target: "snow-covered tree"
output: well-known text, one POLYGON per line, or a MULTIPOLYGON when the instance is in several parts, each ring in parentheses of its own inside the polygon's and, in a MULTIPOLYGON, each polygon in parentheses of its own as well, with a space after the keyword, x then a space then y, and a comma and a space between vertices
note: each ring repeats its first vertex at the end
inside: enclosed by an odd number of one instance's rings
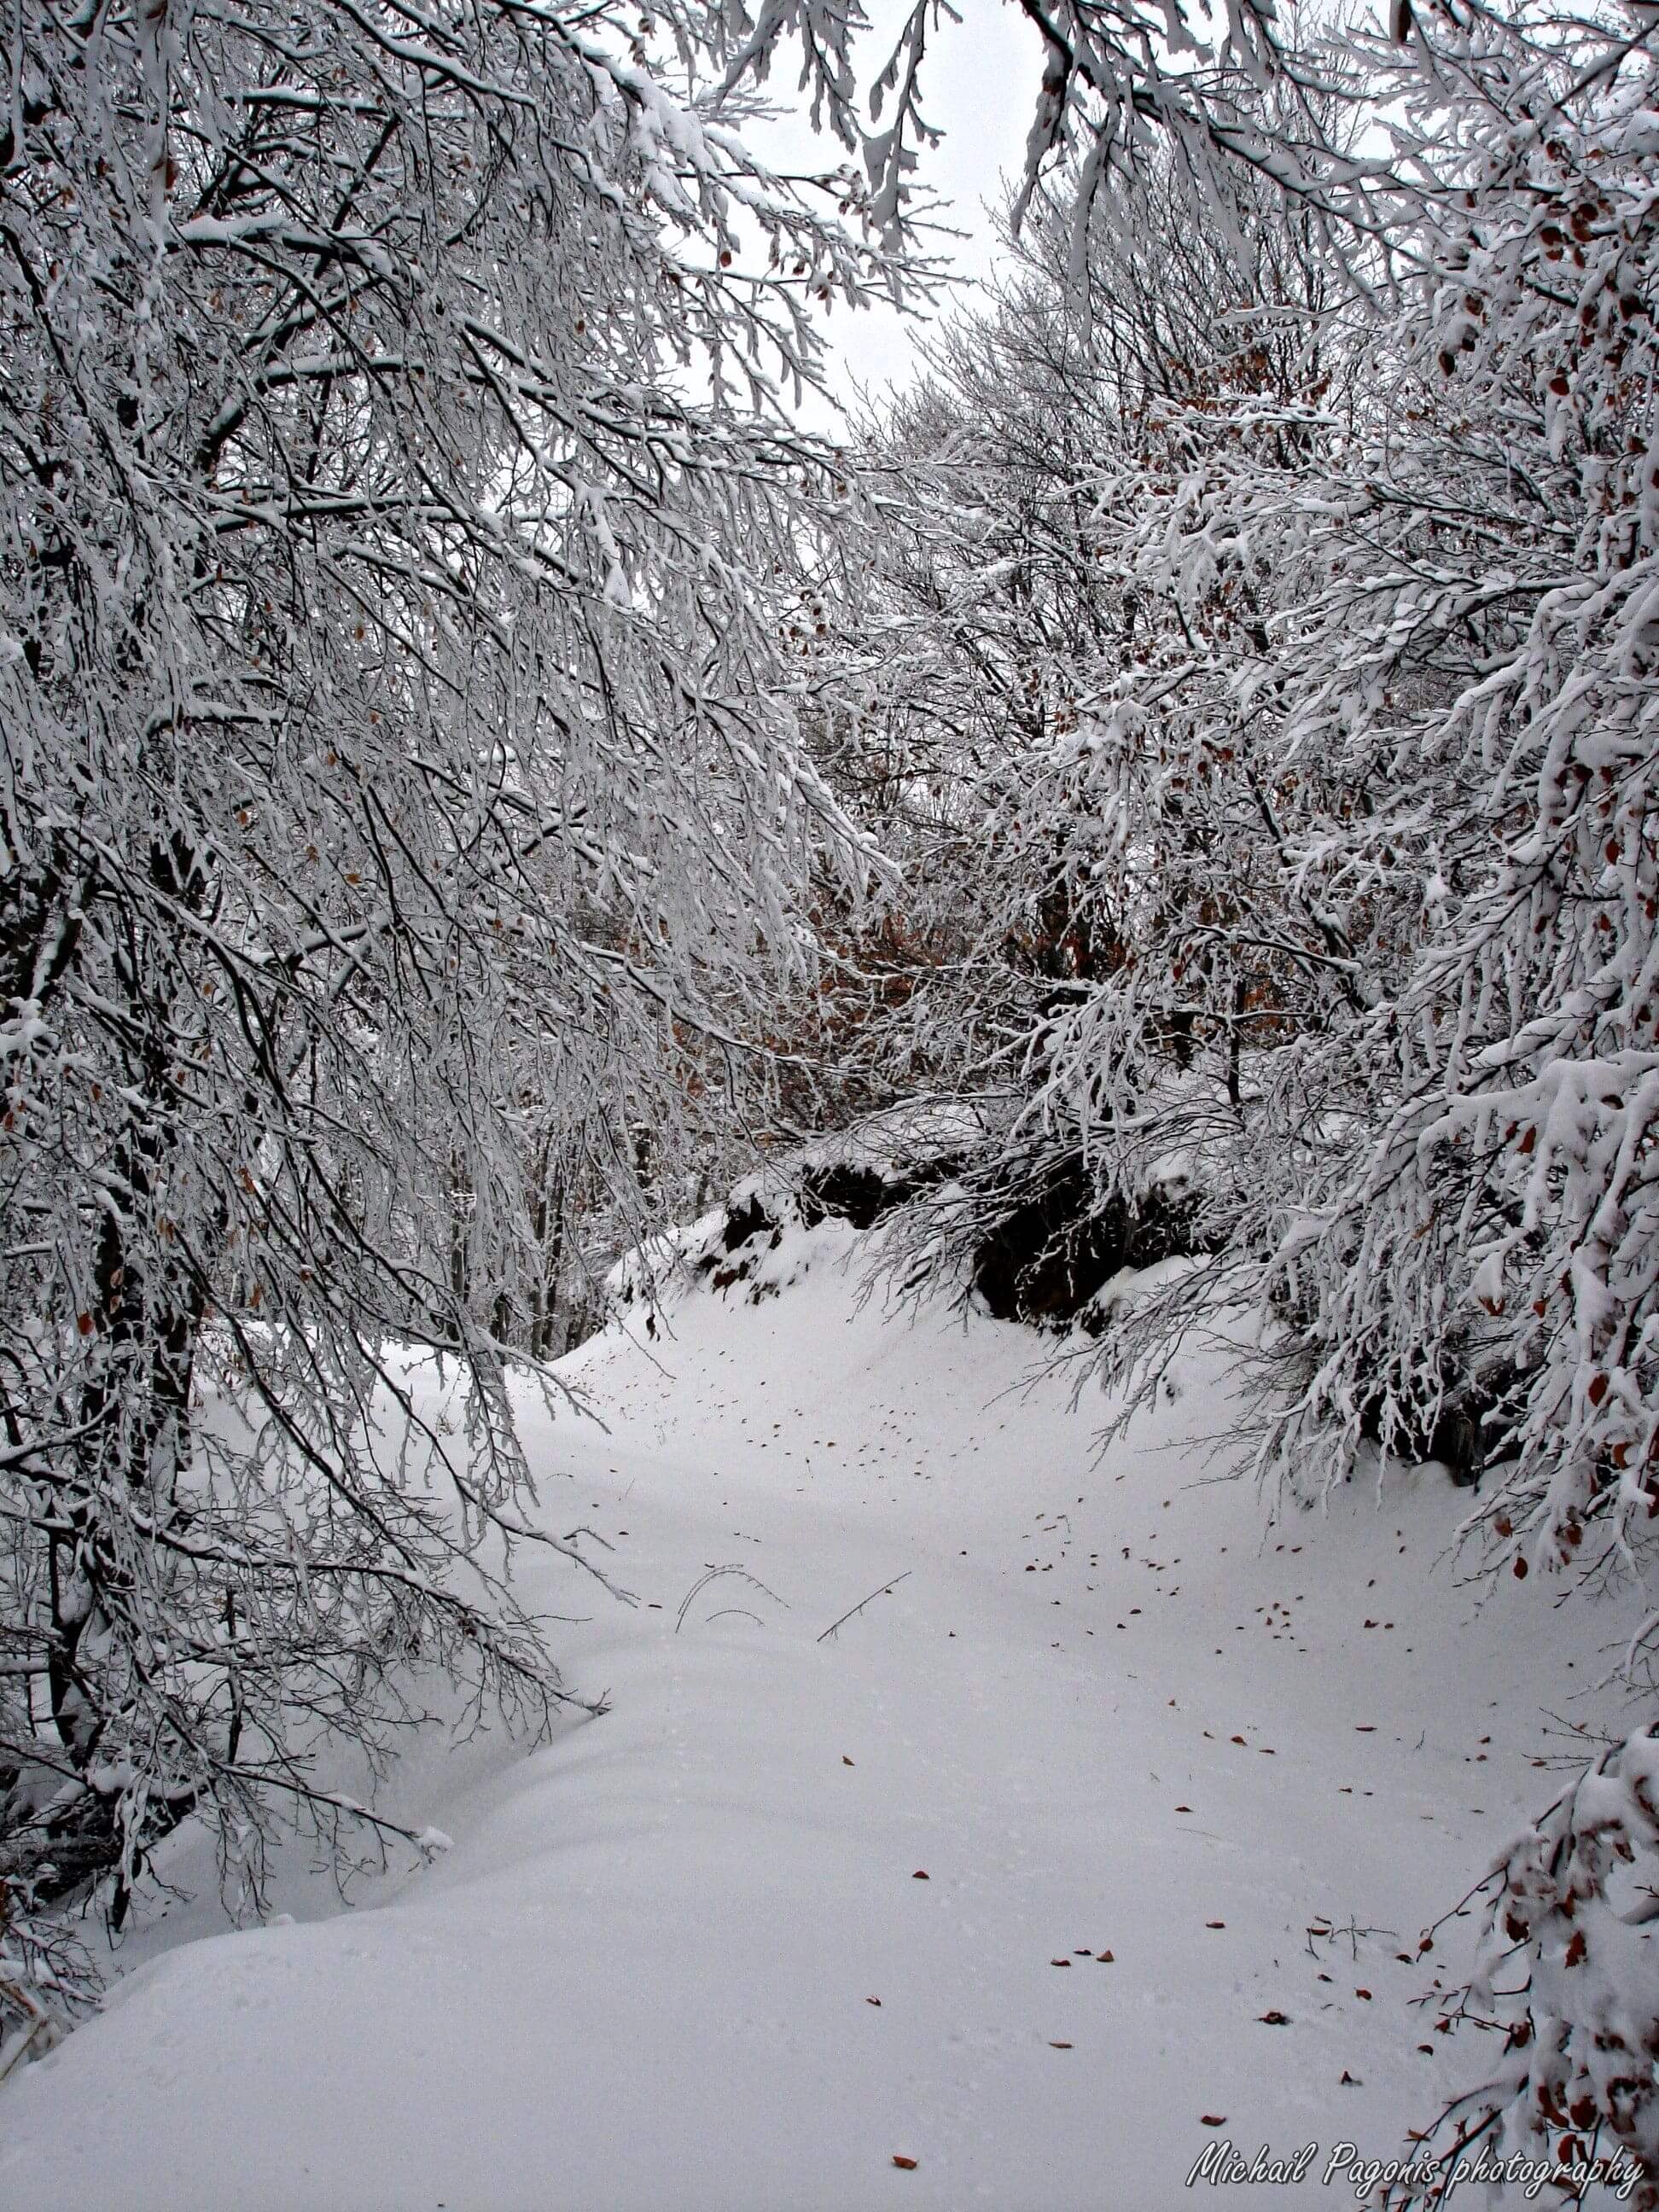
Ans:
POLYGON ((1145 1180, 1129 1158, 1126 1100, 1153 1157, 1201 1148, 1216 1170, 1236 1145, 1245 1048, 1325 1019, 1332 961, 1308 900, 1285 902, 1284 839, 1293 823, 1346 802, 1326 778, 1279 787, 1270 718, 1239 708, 1228 672, 1261 651, 1286 573, 1275 550, 1243 562, 1225 532, 1205 548, 1182 539, 1187 526, 1224 488, 1298 480, 1353 416, 1353 319, 1304 211, 1245 171, 1231 176, 1227 224, 1196 227, 1176 162, 1146 155, 1090 240, 1085 316, 1073 283, 1070 203, 1058 196, 1028 216, 998 307, 950 331, 931 349, 929 378, 876 429, 869 471, 890 526, 866 588, 842 598, 842 635, 823 652, 829 771, 909 864, 901 908, 915 956, 896 1011, 868 1040, 871 1060, 972 1089, 999 1143, 926 1224, 935 1249, 968 1262, 995 1224, 1063 1179, 1069 1208, 1114 1214, 1145 1180), (1163 1093, 1155 1115, 1142 1095, 1166 1073, 1196 1079, 1163 1093), (1175 541, 1183 540, 1180 584, 1164 571, 1175 541))
POLYGON ((550 1202, 580 1174, 637 1223, 699 1096, 754 1082, 746 1018, 809 949, 802 890, 816 872, 861 880, 861 848, 799 749, 775 649, 785 559, 847 505, 834 454, 790 428, 779 389, 816 373, 815 308, 897 283, 911 121, 864 147, 847 103, 844 10, 775 9, 758 26, 696 0, 653 11, 502 0, 427 8, 21 0, 9 16, 0 123, 0 1037, 4 1038, 0 1283, 0 1868, 15 1909, 112 1877, 118 1914, 154 1843, 191 1811, 207 1813, 249 1881, 272 1812, 370 1821, 319 1787, 310 1759, 319 1723, 372 1735, 385 1671, 411 1653, 471 1677, 538 1723, 559 1683, 507 1579, 529 1480, 505 1382, 506 1338, 544 1351, 550 1202), (808 88, 865 162, 820 178, 779 179, 747 155, 739 132, 769 53, 799 31, 808 88), (459 1363, 465 1430, 449 1437, 416 1376, 421 1349, 459 1363))
MULTIPOLYGON (((872 731, 907 718, 963 770, 946 834, 980 955, 928 977, 915 996, 961 1080, 1004 1097, 996 1144, 922 1224, 933 1255, 982 1252, 1012 1201, 1032 1231, 1077 1244, 1174 1173, 1198 1186, 1182 1231, 1195 1262, 1117 1312, 1078 1357, 1144 1390, 1184 1331, 1217 1319, 1252 1340, 1259 1468, 1306 1497, 1382 1449, 1446 1458, 1480 1487, 1464 1533, 1469 1566, 1591 1582, 1649 1571, 1659 1474, 1656 714, 1654 64, 1647 16, 1459 5, 1400 12, 1389 33, 1316 34, 1249 74, 1206 74, 1135 111, 1166 149, 1110 136, 1122 102, 1082 106, 1111 154, 1090 232, 1062 215, 1073 319, 1053 362, 1041 334, 1067 309, 1059 285, 967 337, 889 447, 907 534, 848 658, 872 731), (1209 251, 1217 263, 1205 341, 1162 347, 1131 278, 1209 251), (1038 1202, 1054 1161, 1072 1162, 1067 1224, 1038 1202), (1058 957, 1056 973, 1021 977, 1020 953, 1058 957)), ((1511 2046, 1550 2045, 1547 2096, 1513 2066, 1465 2112, 1535 2148, 1561 2122, 1637 2152, 1657 2190, 1652 2080, 1659 2008, 1618 1965, 1617 1850, 1593 1791, 1550 1817, 1495 1890, 1527 2000, 1511 2046), (1547 1862, 1553 1904, 1516 1910, 1547 1862)), ((1603 1766, 1639 1807, 1651 1759, 1644 1733, 1603 1766)), ((1658 1616, 1629 1656, 1645 1686, 1658 1616)))

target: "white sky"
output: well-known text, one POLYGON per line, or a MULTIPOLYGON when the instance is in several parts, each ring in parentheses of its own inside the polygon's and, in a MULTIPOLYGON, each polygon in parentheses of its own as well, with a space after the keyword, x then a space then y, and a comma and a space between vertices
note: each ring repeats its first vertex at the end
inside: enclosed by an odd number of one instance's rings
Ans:
MULTIPOLYGON (((932 39, 924 63, 922 113, 943 135, 940 145, 923 157, 918 181, 930 185, 944 203, 940 218, 968 234, 954 249, 955 268, 964 280, 978 279, 994 259, 986 206, 1000 198, 1000 178, 1020 173, 1041 73, 1042 42, 1032 25, 1006 0, 955 0, 961 23, 944 22, 932 39)), ((905 378, 912 364, 919 324, 884 308, 854 314, 837 302, 828 321, 836 388, 849 398, 860 386, 874 391, 905 378)), ((804 119, 785 121, 746 133, 763 156, 781 163, 832 163, 842 156, 833 140, 814 138, 804 119)), ((865 0, 874 29, 861 44, 859 78, 866 86, 886 60, 908 0, 865 0)), ((813 428, 831 428, 830 410, 810 401, 801 415, 813 428)), ((781 105, 792 88, 789 72, 780 67, 769 88, 781 105)))

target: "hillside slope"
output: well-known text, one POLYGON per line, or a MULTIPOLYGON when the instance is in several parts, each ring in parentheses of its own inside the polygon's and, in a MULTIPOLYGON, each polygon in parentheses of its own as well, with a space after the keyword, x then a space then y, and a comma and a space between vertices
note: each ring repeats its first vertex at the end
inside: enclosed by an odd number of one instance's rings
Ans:
POLYGON ((210 1904, 176 1910, 102 2015, 12 2083, 0 2104, 0 2203, 242 2212, 861 2212, 869 2208, 1174 2208, 1206 2143, 1324 2148, 1307 2191, 1253 2189, 1253 2205, 1310 2193, 1340 2141, 1387 2159, 1482 2054, 1430 2035, 1415 1940, 1550 1785, 1529 1762, 1583 1631, 1538 1577, 1477 1607, 1442 1558, 1465 1500, 1432 1468, 1270 1527, 1258 1497, 1187 1440, 1226 1431, 1230 1407, 1213 1354, 1181 1363, 1176 1396, 1097 1463, 1099 1403, 1048 1379, 1021 1391, 1036 1340, 991 1322, 898 1318, 856 1297, 854 1235, 833 1221, 792 1241, 778 1297, 688 1291, 656 1328, 615 1325, 565 1364, 597 1419, 533 1419, 547 1525, 581 1538, 641 1601, 630 1610, 543 1565, 526 1582, 548 1610, 592 1616, 551 1632, 573 1686, 612 1705, 527 1756, 499 1738, 414 1750, 392 1784, 398 1803, 455 1838, 441 1861, 338 1899, 296 1855, 276 1885, 291 1923, 210 1935, 210 1904), (837 1616, 902 1576, 830 1637, 837 1616))

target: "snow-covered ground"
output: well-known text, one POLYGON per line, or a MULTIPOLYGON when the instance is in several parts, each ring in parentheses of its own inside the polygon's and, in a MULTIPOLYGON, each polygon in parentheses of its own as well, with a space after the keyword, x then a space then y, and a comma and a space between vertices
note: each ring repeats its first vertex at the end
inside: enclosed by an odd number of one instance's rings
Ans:
MULTIPOLYGON (((152 1925, 105 2012, 0 2094, 0 2205, 245 2212, 794 2212, 986 2205, 1002 2212, 1156 2212, 1191 2202, 1185 2179, 1207 2144, 1321 2149, 1304 2191, 1253 2187, 1243 2202, 1354 2201, 1346 2180, 1319 2181, 1339 2144, 1387 2160, 1485 2056, 1473 2036, 1443 2042, 1418 1999, 1457 1953, 1455 1931, 1421 1963, 1416 1941, 1552 1784, 1531 1765, 1570 1660, 1626 1625, 1609 1606, 1588 1635, 1541 1576, 1475 1604, 1443 1556, 1466 1498, 1430 1469, 1270 1527, 1258 1497, 1188 1441, 1227 1429, 1224 1382, 1212 1354, 1178 1369, 1178 1394, 1097 1462, 1099 1404, 1052 1380, 1020 1390, 1039 1340, 991 1322, 898 1318, 856 1297, 851 1231, 827 1223, 783 1255, 813 1264, 775 1299, 688 1292, 657 1326, 614 1327, 565 1364, 600 1419, 533 1416, 548 1526, 588 1525, 640 1605, 626 1610, 560 1565, 526 1570, 546 1608, 592 1617, 553 1632, 571 1686, 612 1702, 533 1753, 492 1737, 412 1748, 390 1786, 398 1808, 455 1838, 447 1856, 337 1897, 296 1851, 275 1885, 289 1923, 228 1933, 207 1895, 152 1925), (902 1576, 830 1637, 838 1615, 902 1576)), ((183 1842, 170 1871, 202 1876, 183 1842)))

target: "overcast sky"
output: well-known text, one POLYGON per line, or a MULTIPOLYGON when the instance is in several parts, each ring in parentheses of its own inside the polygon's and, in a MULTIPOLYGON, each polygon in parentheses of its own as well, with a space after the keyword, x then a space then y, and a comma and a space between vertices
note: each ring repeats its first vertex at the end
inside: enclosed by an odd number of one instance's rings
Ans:
MULTIPOLYGON (((942 24, 925 59, 923 115, 943 136, 941 145, 924 159, 923 177, 949 205, 942 216, 968 235, 953 249, 956 267, 964 279, 976 280, 990 268, 994 257, 986 208, 1000 198, 1000 177, 1020 172, 1041 73, 1041 41, 1031 24, 1006 0, 954 0, 962 22, 942 24)), ((885 310, 852 314, 837 304, 826 326, 835 349, 836 386, 849 398, 859 385, 875 389, 906 377, 919 329, 912 319, 885 310)), ((779 124, 750 134, 763 156, 778 161, 831 162, 840 155, 832 141, 814 138, 804 121, 779 124)), ((860 53, 861 82, 867 84, 885 61, 908 0, 865 0, 875 28, 860 53)), ((810 403, 802 416, 817 428, 830 428, 829 410, 810 403)), ((781 102, 787 96, 788 75, 780 69, 769 88, 781 102)))

